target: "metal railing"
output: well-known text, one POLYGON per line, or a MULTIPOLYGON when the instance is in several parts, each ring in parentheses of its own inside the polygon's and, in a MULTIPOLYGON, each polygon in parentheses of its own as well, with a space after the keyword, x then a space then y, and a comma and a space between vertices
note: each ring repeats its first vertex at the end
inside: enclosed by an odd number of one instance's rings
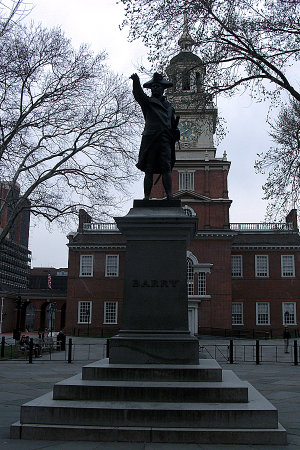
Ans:
POLYGON ((239 363, 243 362, 260 364, 263 363, 286 363, 298 365, 300 353, 300 347, 296 339, 290 342, 287 347, 283 344, 278 345, 276 344, 261 344, 259 340, 257 340, 253 343, 249 344, 235 344, 232 339, 229 344, 210 344, 200 345, 200 356, 211 359, 215 359, 220 362, 239 363))
MULTIPOLYGON (((200 339, 199 352, 201 358, 215 359, 221 363, 253 363, 257 364, 266 363, 284 363, 298 365, 300 358, 300 346, 297 340, 291 340, 286 348, 285 344, 262 343, 258 340, 252 343, 243 344, 230 340, 230 342, 217 344, 202 343, 200 339)), ((0 361, 4 359, 15 360, 19 361, 23 360, 30 363, 34 361, 39 361, 40 356, 42 361, 58 361, 71 363, 73 361, 96 361, 105 358, 109 356, 109 340, 99 339, 99 343, 74 343, 71 337, 67 341, 64 349, 62 351, 59 343, 54 342, 53 345, 43 349, 40 355, 36 355, 32 347, 25 352, 21 352, 15 344, 6 345, 2 337, 1 348, 1 356, 0 361)))
POLYGON ((116 223, 114 222, 112 223, 84 223, 83 226, 83 230, 86 231, 107 231, 105 232, 110 231, 108 232, 115 231, 119 231, 119 230, 116 223))
MULTIPOLYGON (((293 231, 293 223, 230 223, 230 229, 234 231, 246 231, 250 232, 271 231, 293 231)), ((114 221, 113 223, 83 223, 83 231, 92 232, 96 232, 103 231, 108 232, 119 231, 117 225, 114 221)))
POLYGON ((18 360, 18 361, 22 360, 30 362, 37 360, 46 361, 63 361, 67 362, 78 361, 96 361, 105 358, 107 355, 107 341, 99 339, 99 343, 74 343, 70 337, 64 345, 54 339, 53 339, 52 343, 42 347, 40 349, 36 349, 34 343, 26 349, 21 350, 19 344, 6 344, 4 339, 2 337, 0 359, 18 360))
POLYGON ((248 231, 252 232, 263 231, 289 231, 293 230, 293 223, 230 223, 230 229, 236 231, 248 231))

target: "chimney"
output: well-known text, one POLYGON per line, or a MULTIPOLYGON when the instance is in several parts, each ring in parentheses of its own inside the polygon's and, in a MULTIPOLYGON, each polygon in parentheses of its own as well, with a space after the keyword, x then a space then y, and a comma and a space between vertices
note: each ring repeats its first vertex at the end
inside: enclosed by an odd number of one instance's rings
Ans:
POLYGON ((286 223, 292 223, 293 229, 294 231, 298 231, 297 216, 297 211, 296 209, 292 209, 288 215, 286 217, 286 223))
POLYGON ((78 232, 82 232, 83 230, 83 224, 86 223, 91 223, 91 217, 84 209, 80 209, 79 212, 79 221, 78 232))

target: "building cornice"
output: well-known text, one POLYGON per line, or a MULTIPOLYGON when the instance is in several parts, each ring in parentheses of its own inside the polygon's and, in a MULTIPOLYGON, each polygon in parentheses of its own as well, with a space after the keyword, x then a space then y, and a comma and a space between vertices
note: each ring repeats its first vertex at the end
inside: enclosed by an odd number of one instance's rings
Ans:
POLYGON ((286 250, 295 251, 295 250, 299 251, 300 249, 300 245, 293 245, 295 246, 289 245, 243 245, 233 244, 232 247, 232 251, 238 251, 242 250, 243 251, 252 251, 256 250, 263 251, 268 251, 272 250, 276 251, 281 250, 286 250))
POLYGON ((237 234, 229 230, 224 229, 222 230, 213 230, 209 231, 199 230, 196 234, 195 238, 199 240, 206 239, 210 239, 208 240, 215 239, 219 239, 232 240, 236 235, 237 234))
POLYGON ((218 203, 232 203, 232 200, 225 198, 220 197, 218 198, 214 198, 208 197, 191 190, 181 190, 179 191, 178 191, 173 194, 174 198, 179 199, 182 201, 187 202, 198 202, 211 203, 209 202, 218 203), (190 196, 188 197, 183 197, 185 196, 190 196))
MULTIPOLYGON (((208 168, 210 170, 229 170, 231 163, 230 161, 226 161, 222 159, 211 159, 207 160, 203 159, 193 159, 195 160, 189 159, 184 160, 178 158, 177 162, 175 163, 174 170, 177 170, 189 168, 195 168, 195 170, 204 170, 208 168)), ((197 150, 192 150, 194 151, 198 151, 199 152, 198 148, 197 150)))
POLYGON ((70 243, 72 244, 67 244, 69 248, 75 251, 90 250, 100 251, 103 250, 109 250, 113 249, 118 250, 126 250, 126 245, 122 244, 102 244, 104 245, 98 244, 79 244, 81 243, 76 244, 70 243))

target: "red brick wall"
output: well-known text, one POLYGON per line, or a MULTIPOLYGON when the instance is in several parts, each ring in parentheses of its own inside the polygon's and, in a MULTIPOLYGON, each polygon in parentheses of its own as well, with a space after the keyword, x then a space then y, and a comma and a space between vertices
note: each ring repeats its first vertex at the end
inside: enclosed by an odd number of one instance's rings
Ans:
MULTIPOLYGON (((194 191, 202 195, 212 198, 224 198, 224 192, 226 192, 225 198, 228 198, 227 191, 227 180, 228 170, 222 170, 210 169, 208 170, 196 170, 194 174, 194 191)), ((151 197, 156 198, 161 198, 165 197, 165 192, 163 187, 161 177, 159 181, 156 185, 154 185, 151 193, 151 197)), ((178 170, 174 169, 172 173, 172 189, 173 193, 178 192, 179 190, 179 175, 178 170)), ((154 181, 156 181, 158 175, 154 175, 154 181)))
POLYGON ((90 330, 97 330, 98 333, 101 329, 120 329, 123 292, 125 251, 76 251, 70 250, 69 255, 69 271, 67 295, 66 330, 69 334, 73 332, 74 327, 86 330, 88 324, 78 324, 78 301, 92 301, 92 317, 90 326, 90 330), (104 301, 109 300, 118 301, 118 325, 107 324, 103 324, 104 316, 104 301), (80 263, 80 254, 94 255, 94 268, 93 277, 79 277, 80 263), (106 254, 119 254, 119 277, 105 277, 105 270, 106 254))
MULTIPOLYGON (((296 253, 285 251, 259 251, 239 252, 237 251, 233 254, 238 254, 243 256, 243 278, 232 278, 232 289, 233 301, 242 301, 244 305, 244 327, 252 329, 255 328, 260 330, 277 329, 283 329, 282 314, 282 302, 291 301, 296 301, 297 324, 300 319, 300 314, 299 310, 300 306, 300 281, 299 277, 300 271, 300 255, 296 253), (295 278, 281 278, 281 255, 295 254, 295 278), (262 325, 256 325, 256 302, 265 302, 270 302, 270 326, 262 325), (255 255, 269 255, 269 278, 255 278, 255 255)), ((297 328, 297 326, 289 326, 292 328, 297 328)))
POLYGON ((210 274, 207 275, 207 294, 211 295, 210 300, 203 300, 199 306, 199 327, 227 328, 231 328, 231 267, 230 263, 231 251, 231 242, 227 240, 195 240, 191 242, 189 249, 197 258, 199 263, 209 263, 213 264, 210 274))

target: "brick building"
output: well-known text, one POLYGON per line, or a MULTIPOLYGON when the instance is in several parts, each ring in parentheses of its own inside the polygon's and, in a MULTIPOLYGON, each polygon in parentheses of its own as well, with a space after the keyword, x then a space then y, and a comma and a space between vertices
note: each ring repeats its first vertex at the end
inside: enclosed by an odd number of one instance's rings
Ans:
MULTIPOLYGON (((230 200, 228 196, 227 179, 230 167, 226 154, 218 156, 214 144, 217 110, 212 101, 205 95, 202 82, 205 75, 205 68, 200 58, 191 52, 193 42, 187 30, 183 34, 179 41, 180 51, 171 61, 166 71, 174 86, 168 91, 168 98, 180 116, 181 140, 176 152, 177 160, 172 174, 174 198, 180 199, 186 214, 198 216, 198 231, 187 252, 187 271, 189 322, 191 332, 195 334, 216 334, 260 336, 272 334, 281 335, 284 324, 297 331, 297 316, 299 310, 300 256, 300 241, 295 210, 291 211, 284 224, 231 224, 229 218, 230 200)), ((125 246, 125 240, 115 224, 93 223, 91 218, 82 210, 79 216, 78 232, 69 234, 69 268, 66 323, 67 332, 86 332, 87 327, 94 332, 107 334, 118 330, 121 324, 125 246)), ((151 197, 159 199, 165 196, 162 184, 158 182, 153 189, 151 197)))
POLYGON ((18 328, 22 332, 42 331, 49 330, 58 331, 65 328, 66 306, 66 300, 68 268, 39 267, 30 269, 28 275, 28 283, 26 288, 20 289, 2 294, 2 303, 0 313, 3 311, 1 319, 2 332, 6 333, 18 328))
MULTIPOLYGON (((18 215, 8 235, 0 245, 0 289, 2 293, 9 292, 18 289, 22 289, 27 287, 31 256, 31 253, 28 249, 30 214, 29 209, 30 203, 28 200, 28 208, 18 215)), ((19 198, 20 190, 18 184, 13 187, 7 182, 0 182, 0 205, 2 212, 0 216, 0 229, 4 228, 11 215, 14 204, 19 198)))
MULTIPOLYGON (((43 331, 52 326, 53 330, 58 330, 65 327, 66 294, 67 280, 67 269, 43 268, 30 269, 31 253, 28 249, 30 216, 30 204, 28 200, 27 207, 17 216, 9 233, 0 246, 0 332, 10 332, 17 329, 21 331, 43 331), (51 290, 48 285, 49 274, 51 278, 51 290)), ((0 228, 4 228, 11 215, 12 210, 20 195, 20 187, 17 185, 12 188, 10 183, 0 182, 0 203, 4 207, 1 215, 0 228)))

